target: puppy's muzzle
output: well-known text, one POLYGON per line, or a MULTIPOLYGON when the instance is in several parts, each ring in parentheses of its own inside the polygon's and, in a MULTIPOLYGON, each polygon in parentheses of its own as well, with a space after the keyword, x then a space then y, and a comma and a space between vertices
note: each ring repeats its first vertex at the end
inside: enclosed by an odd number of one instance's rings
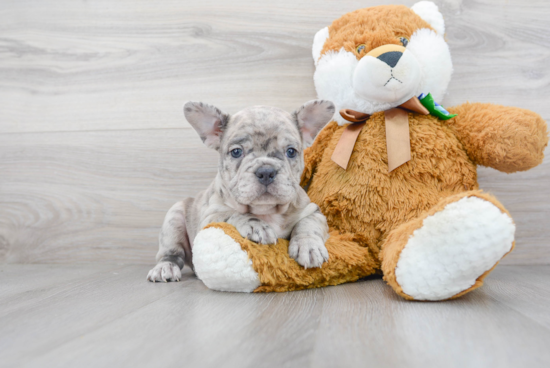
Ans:
POLYGON ((277 174, 277 170, 270 166, 262 166, 256 170, 255 174, 258 179, 260 183, 267 186, 273 182, 277 174))

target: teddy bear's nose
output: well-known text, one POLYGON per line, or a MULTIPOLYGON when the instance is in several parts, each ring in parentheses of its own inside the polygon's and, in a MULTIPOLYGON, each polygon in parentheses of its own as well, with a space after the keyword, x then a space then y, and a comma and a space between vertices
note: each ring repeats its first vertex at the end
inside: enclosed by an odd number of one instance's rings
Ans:
POLYGON ((397 64, 403 54, 402 52, 396 51, 391 51, 382 54, 377 57, 379 59, 388 65, 392 68, 397 64))

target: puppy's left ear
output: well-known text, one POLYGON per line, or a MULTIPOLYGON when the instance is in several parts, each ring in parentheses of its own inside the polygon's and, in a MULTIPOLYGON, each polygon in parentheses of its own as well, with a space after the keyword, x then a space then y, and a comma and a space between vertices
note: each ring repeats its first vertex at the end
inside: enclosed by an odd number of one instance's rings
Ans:
POLYGON ((184 106, 184 114, 187 120, 197 132, 206 146, 213 149, 218 150, 220 146, 222 133, 226 127, 229 120, 229 115, 224 113, 214 106, 199 102, 195 102, 189 101, 184 106))
POLYGON ((300 130, 303 138, 304 145, 307 147, 313 142, 317 134, 332 118, 335 112, 335 107, 332 102, 325 100, 313 100, 306 103, 295 111, 293 115, 300 130))

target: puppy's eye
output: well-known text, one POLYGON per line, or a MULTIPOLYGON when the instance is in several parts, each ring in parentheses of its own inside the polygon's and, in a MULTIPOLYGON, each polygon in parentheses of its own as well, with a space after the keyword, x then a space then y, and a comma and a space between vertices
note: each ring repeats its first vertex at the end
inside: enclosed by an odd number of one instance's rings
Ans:
POLYGON ((297 150, 293 148, 288 148, 286 152, 287 157, 292 158, 296 157, 297 153, 297 150))
POLYGON ((365 50, 366 48, 367 47, 363 44, 360 45, 356 47, 356 52, 359 54, 365 50))
POLYGON ((406 47, 407 47, 407 46, 409 42, 409 40, 405 37, 400 37, 400 39, 399 39, 403 46, 406 47))
POLYGON ((236 148, 232 150, 231 149, 231 154, 233 158, 238 158, 242 156, 243 150, 240 148, 236 148))

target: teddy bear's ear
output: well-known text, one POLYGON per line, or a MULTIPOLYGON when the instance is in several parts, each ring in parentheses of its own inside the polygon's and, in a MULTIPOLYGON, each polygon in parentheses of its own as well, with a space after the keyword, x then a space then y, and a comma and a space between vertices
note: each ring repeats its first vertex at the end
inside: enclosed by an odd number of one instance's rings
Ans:
POLYGON ((329 36, 329 32, 328 27, 325 27, 317 32, 314 38, 312 49, 312 53, 315 64, 316 66, 319 58, 325 42, 328 38, 329 36))
POLYGON ((430 1, 420 1, 412 6, 411 9, 432 27, 439 35, 443 36, 445 32, 445 27, 444 20, 442 15, 439 11, 437 5, 430 1))

